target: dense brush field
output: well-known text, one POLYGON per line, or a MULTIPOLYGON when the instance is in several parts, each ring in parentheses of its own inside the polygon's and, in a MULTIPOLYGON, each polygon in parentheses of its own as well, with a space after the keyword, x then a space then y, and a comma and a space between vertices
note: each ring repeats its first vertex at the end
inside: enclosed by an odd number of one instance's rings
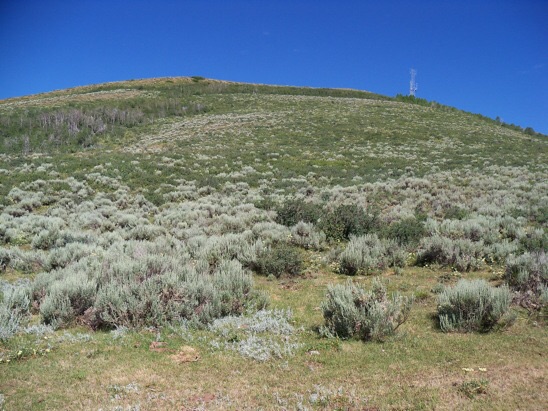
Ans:
POLYGON ((545 136, 421 99, 391 98, 357 90, 300 88, 233 83, 195 77, 142 80, 105 84, 0 101, 0 410, 82 409, 109 410, 269 410, 548 409, 547 385, 548 241, 548 140, 545 136))

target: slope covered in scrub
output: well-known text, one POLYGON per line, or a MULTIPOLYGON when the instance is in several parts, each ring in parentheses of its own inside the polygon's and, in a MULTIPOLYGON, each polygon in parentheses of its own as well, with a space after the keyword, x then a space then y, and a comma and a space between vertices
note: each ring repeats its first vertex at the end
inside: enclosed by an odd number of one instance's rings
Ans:
POLYGON ((83 408, 248 409, 302 409, 517 408, 525 398, 536 409, 546 408, 541 393, 547 367, 534 359, 546 355, 548 183, 547 137, 425 100, 382 96, 358 90, 302 88, 226 82, 194 77, 127 81, 90 86, 0 101, 0 390, 10 409, 83 408), (479 303, 484 313, 497 312, 496 318, 482 319, 491 333, 459 334, 472 329, 447 313, 467 311, 466 322, 474 318, 479 303), (500 295, 492 289, 504 290, 505 301, 494 310, 484 307, 483 295, 500 295), (177 381, 182 361, 197 377, 196 381, 177 381), (275 391, 267 392, 255 383, 264 377, 275 391), (444 311, 441 296, 457 294, 444 311), (30 387, 22 383, 31 371, 34 377, 30 387), (463 369, 487 369, 474 376, 463 369), (462 301, 456 297, 464 286, 467 292, 462 301), (56 367, 56 377, 49 379, 49 367, 56 367), (73 384, 55 384, 65 378, 73 384))

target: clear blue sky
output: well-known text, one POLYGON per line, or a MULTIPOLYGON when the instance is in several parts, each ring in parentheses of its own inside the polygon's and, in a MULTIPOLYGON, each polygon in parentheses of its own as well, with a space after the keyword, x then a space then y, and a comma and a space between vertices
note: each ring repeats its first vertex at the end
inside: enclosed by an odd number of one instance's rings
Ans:
POLYGON ((409 89, 409 68, 416 67, 419 86, 417 96, 523 126, 548 134, 548 0, 403 1, 261 0, 191 0, 183 1, 147 0, 0 0, 0 99, 95 83, 151 77, 200 75, 209 78, 271 84, 356 88, 392 96, 398 93, 407 94, 409 89))

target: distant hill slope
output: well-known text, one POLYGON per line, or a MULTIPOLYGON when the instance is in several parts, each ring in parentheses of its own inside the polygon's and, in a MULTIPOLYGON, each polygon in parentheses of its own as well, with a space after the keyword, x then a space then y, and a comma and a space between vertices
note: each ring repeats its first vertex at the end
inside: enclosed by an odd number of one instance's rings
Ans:
POLYGON ((178 177, 199 181, 199 185, 217 185, 227 180, 242 180, 253 185, 260 184, 260 175, 269 171, 285 182, 313 175, 316 180, 348 186, 353 180, 375 181, 399 176, 410 169, 417 176, 433 169, 481 168, 487 165, 521 166, 546 164, 547 139, 504 126, 490 119, 419 99, 391 98, 363 91, 343 89, 324 89, 237 83, 193 77, 140 80, 101 84, 0 101, 0 149, 3 164, 8 167, 45 156, 61 156, 67 165, 67 173, 76 173, 106 162, 121 162, 131 154, 135 159, 157 157, 150 165, 178 161, 171 176, 154 177, 154 172, 145 172, 146 180, 130 166, 126 174, 129 184, 168 184, 178 177), (75 155, 83 169, 71 163, 75 155), (253 167, 254 173, 245 173, 245 167, 253 167))

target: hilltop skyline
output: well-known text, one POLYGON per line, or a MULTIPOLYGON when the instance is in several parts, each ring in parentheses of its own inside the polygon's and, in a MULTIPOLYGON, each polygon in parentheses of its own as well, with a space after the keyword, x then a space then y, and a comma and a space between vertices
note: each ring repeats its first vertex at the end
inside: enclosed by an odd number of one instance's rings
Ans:
POLYGON ((215 79, 268 84, 361 89, 385 95, 408 94, 411 67, 417 70, 418 97, 438 102, 548 134, 548 30, 543 21, 548 14, 548 3, 541 1, 465 1, 461 2, 435 1, 348 2, 320 1, 184 1, 112 1, 74 2, 62 0, 52 1, 3 2, 0 6, 0 99, 98 83, 142 78, 197 75, 215 79))

